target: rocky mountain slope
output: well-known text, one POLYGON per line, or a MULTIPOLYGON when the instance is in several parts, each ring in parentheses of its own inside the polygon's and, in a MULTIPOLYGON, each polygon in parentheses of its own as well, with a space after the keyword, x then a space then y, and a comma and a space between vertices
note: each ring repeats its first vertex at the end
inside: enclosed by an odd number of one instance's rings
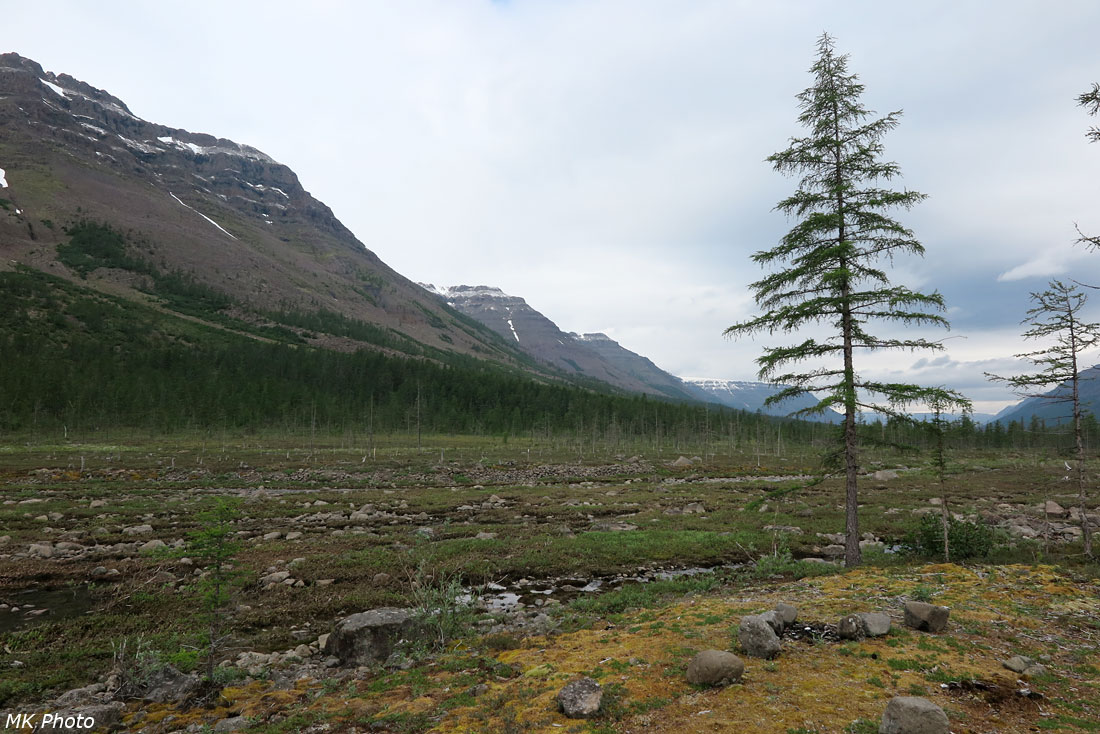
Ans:
MULTIPOLYGON (((1004 409, 991 419, 1005 424, 1015 421, 1021 421, 1026 425, 1035 417, 1043 421, 1048 425, 1055 425, 1072 421, 1072 404, 1060 399, 1071 397, 1071 388, 1068 382, 1063 384, 1045 393, 1045 397, 1031 397, 1004 409)), ((1096 365, 1079 372, 1079 381, 1080 401, 1084 410, 1095 415, 1100 406, 1100 365, 1096 365)))
POLYGON ((539 361, 551 365, 569 374, 598 380, 627 391, 657 395, 684 400, 698 400, 705 397, 683 384, 680 379, 662 370, 646 358, 626 349, 604 334, 577 334, 564 332, 550 319, 529 305, 523 298, 509 295, 495 287, 461 285, 448 287, 420 284, 428 291, 435 294, 453 308, 485 325, 539 361))
MULTIPOLYGON (((73 280, 83 275, 88 285, 107 293, 148 302, 148 273, 172 274, 209 287, 233 299, 232 315, 249 321, 268 320, 277 312, 324 312, 339 319, 364 322, 397 339, 382 339, 388 349, 416 352, 421 347, 517 364, 530 360, 482 326, 460 315, 384 264, 339 222, 331 210, 304 190, 295 173, 259 150, 228 140, 148 122, 133 115, 121 99, 65 74, 54 75, 33 61, 12 53, 0 55, 0 169, 4 170, 0 199, 0 270, 24 266, 73 280), (82 273, 58 259, 58 247, 68 239, 65 229, 80 221, 100 222, 125 235, 125 257, 97 261, 82 273)), ((306 334, 313 344, 344 349, 363 347, 363 340, 314 328, 306 334)))

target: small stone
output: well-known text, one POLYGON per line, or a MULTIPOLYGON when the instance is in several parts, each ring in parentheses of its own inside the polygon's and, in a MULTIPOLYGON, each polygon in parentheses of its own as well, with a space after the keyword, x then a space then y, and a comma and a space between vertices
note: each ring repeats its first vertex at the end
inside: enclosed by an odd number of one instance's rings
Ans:
POLYGON ((279 530, 266 533, 262 536, 264 541, 272 540, 282 538, 282 534, 279 530))
POLYGON ((904 607, 904 621, 905 625, 918 630, 938 633, 946 627, 949 615, 949 608, 918 601, 907 601, 904 607))
POLYGON ((147 523, 142 525, 132 526, 123 528, 123 534, 129 535, 148 534, 153 532, 153 527, 147 523))
POLYGON ((166 546, 164 541, 157 539, 153 539, 141 545, 138 549, 142 552, 151 552, 166 546))
POLYGON ((1029 666, 1021 672, 1021 677, 1029 679, 1035 677, 1044 675, 1047 671, 1045 666, 1036 662, 1035 664, 1029 666))
POLYGON ((497 538, 497 533, 493 532, 487 532, 483 531, 476 534, 475 538, 479 540, 489 540, 497 538))
POLYGON ((563 714, 570 718, 589 718, 598 714, 602 701, 602 690, 598 683, 591 678, 585 677, 569 683, 558 692, 556 699, 563 714))
POLYGON ((949 720, 942 708, 926 699, 918 697, 894 697, 887 705, 879 730, 879 734, 949 734, 950 730, 949 720))
POLYGON ((694 655, 687 668, 686 677, 689 683, 696 685, 704 685, 708 686, 727 685, 738 682, 744 671, 744 663, 739 657, 729 652, 716 650, 706 650, 694 655))
POLYGON ((384 585, 391 581, 391 575, 385 572, 381 572, 374 575, 373 579, 373 583, 377 585, 384 585))
POLYGON ((245 716, 239 716, 219 720, 213 727, 213 732, 233 732, 247 727, 249 723, 245 716))
POLYGON ((335 579, 320 579, 315 582, 315 585, 320 587, 329 586, 335 583, 335 579))
POLYGON ((877 481, 885 481, 897 479, 899 475, 895 470, 879 470, 872 473, 872 478, 877 481))
POLYGON ((294 531, 286 533, 285 538, 287 540, 294 540, 299 539, 303 537, 303 533, 298 531, 294 531))

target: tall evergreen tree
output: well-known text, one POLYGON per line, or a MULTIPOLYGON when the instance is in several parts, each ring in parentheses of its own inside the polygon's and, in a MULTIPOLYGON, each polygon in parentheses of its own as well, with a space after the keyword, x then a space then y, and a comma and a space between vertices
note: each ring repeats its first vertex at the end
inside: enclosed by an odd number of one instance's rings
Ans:
POLYGON ((898 417, 905 404, 939 402, 953 406, 967 401, 953 391, 866 379, 855 372, 855 353, 887 349, 942 349, 942 345, 931 340, 875 336, 866 329, 870 321, 898 322, 906 327, 930 324, 947 328, 942 297, 937 293, 924 294, 891 284, 881 264, 903 253, 922 254, 924 250, 911 231, 885 213, 894 208, 908 209, 926 197, 922 193, 885 189, 882 184, 900 175, 898 164, 882 161, 884 135, 898 124, 899 111, 874 120, 860 100, 864 87, 847 68, 847 56, 835 54, 833 39, 824 33, 818 41, 818 58, 811 68, 815 83, 797 96, 801 111, 799 122, 810 131, 806 137, 792 138, 788 148, 767 158, 778 172, 802 176, 796 193, 778 203, 776 209, 799 220, 775 248, 755 253, 753 260, 776 271, 751 285, 762 314, 725 330, 726 336, 756 333, 795 332, 806 326, 825 323, 833 332, 822 340, 812 337, 792 346, 768 348, 757 361, 760 378, 790 385, 769 400, 770 404, 807 391, 826 395, 811 413, 839 407, 844 414, 839 450, 832 454, 836 470, 842 462, 846 480, 846 564, 851 567, 860 563, 857 485, 859 458, 858 413, 864 409, 898 417), (809 371, 785 371, 791 364, 820 358, 825 364, 809 371))
POLYGON ((1023 335, 1025 339, 1054 340, 1049 346, 1036 351, 1014 355, 1030 361, 1038 368, 1036 372, 1009 377, 1003 377, 986 373, 991 379, 1006 382, 1022 397, 1033 397, 1070 406, 1075 440, 1076 475, 1081 512, 1080 518, 1085 554, 1092 556, 1091 530, 1087 515, 1085 454, 1083 438, 1083 414, 1079 390, 1079 357, 1083 352, 1100 344, 1100 324, 1081 321, 1080 313, 1088 299, 1078 287, 1053 280, 1046 291, 1031 293, 1031 300, 1035 303, 1022 323, 1030 325, 1023 335))

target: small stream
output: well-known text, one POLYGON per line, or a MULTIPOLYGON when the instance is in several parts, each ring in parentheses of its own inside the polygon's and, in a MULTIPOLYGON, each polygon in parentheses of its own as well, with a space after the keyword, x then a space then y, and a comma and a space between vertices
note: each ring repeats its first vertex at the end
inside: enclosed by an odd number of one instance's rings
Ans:
POLYGON ((631 584, 643 584, 651 581, 690 577, 725 570, 731 570, 743 567, 744 563, 732 563, 709 567, 639 569, 631 572, 593 578, 581 578, 565 577, 535 580, 525 578, 505 584, 491 583, 481 587, 477 593, 471 593, 468 598, 490 612, 511 612, 524 607, 544 607, 549 599, 563 604, 582 596, 615 590, 631 584))

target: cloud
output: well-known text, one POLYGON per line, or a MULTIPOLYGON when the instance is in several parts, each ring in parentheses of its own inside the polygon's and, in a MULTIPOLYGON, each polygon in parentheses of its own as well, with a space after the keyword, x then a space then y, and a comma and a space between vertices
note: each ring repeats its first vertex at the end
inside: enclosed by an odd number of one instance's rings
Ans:
MULTIPOLYGON (((763 344, 791 343, 797 334, 728 342, 721 330, 755 313, 749 285, 764 275, 750 255, 775 244, 794 223, 772 210, 798 183, 775 173, 764 159, 801 133, 795 95, 809 85, 815 38, 828 28, 866 87, 865 103, 881 112, 905 108, 899 127, 884 138, 887 158, 898 162, 905 177, 893 183, 929 194, 930 199, 898 217, 926 246, 925 258, 899 258, 889 270, 896 283, 944 294, 954 327, 945 353, 901 364, 896 355, 866 359, 866 369, 930 380, 957 380, 969 390, 986 391, 976 376, 984 362, 1023 350, 1017 324, 1039 279, 1070 273, 1084 282, 1100 283, 1100 256, 1073 247, 1075 220, 1086 231, 1100 231, 1094 204, 1100 148, 1084 142, 1089 119, 1073 100, 1096 79, 1093 30, 1100 21, 1100 6, 1090 0, 1064 0, 1054 11, 1033 2, 960 0, 931 13, 921 4, 855 2, 771 3, 719 0, 594 0, 583 2, 429 0, 317 3, 307 12, 290 0, 195 1, 182 15, 172 3, 135 4, 130 13, 103 14, 76 0, 51 0, 51 24, 41 23, 41 3, 15 5, 6 13, 4 30, 27 56, 119 95, 143 118, 246 142, 285 162, 371 250, 408 278, 440 284, 483 282, 522 296, 568 331, 604 330, 671 372, 750 379, 763 344)), ((890 324, 874 333, 913 334, 890 324)), ((1003 389, 989 398, 1011 400, 1003 389)))

